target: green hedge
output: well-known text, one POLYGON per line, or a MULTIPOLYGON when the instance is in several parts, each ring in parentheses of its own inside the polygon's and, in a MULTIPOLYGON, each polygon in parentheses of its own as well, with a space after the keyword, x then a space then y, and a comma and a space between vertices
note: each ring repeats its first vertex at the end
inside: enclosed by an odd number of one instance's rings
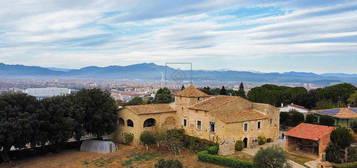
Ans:
POLYGON ((216 145, 214 146, 210 146, 207 150, 209 154, 213 154, 214 155, 218 153, 219 147, 220 146, 216 145))
POLYGON ((333 165, 334 168, 357 168, 357 162, 350 162, 350 163, 336 164, 333 165))
POLYGON ((203 150, 205 151, 198 152, 198 160, 204 162, 212 163, 218 165, 225 166, 233 168, 254 168, 254 164, 252 162, 235 159, 222 156, 214 155, 209 154, 207 150, 203 150))

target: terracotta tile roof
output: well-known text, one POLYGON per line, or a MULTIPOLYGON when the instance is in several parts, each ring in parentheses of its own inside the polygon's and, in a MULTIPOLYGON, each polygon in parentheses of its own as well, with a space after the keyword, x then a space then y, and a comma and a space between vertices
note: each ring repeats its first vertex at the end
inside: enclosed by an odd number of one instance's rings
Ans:
POLYGON ((304 123, 302 123, 297 126, 289 130, 284 134, 287 136, 289 136, 297 138, 306 139, 316 141, 320 140, 322 137, 328 134, 332 134, 330 133, 336 128, 327 126, 319 125, 304 123))
POLYGON ((148 104, 146 105, 139 105, 129 106, 125 106, 124 109, 129 109, 129 110, 134 112, 134 113, 139 115, 146 114, 164 113, 173 112, 177 112, 172 108, 171 108, 169 104, 148 104))
POLYGON ((338 118, 346 119, 353 118, 357 118, 357 109, 353 108, 336 108, 332 109, 328 109, 318 110, 313 110, 312 113, 316 113, 322 115, 327 115, 338 118))
POLYGON ((209 98, 190 107, 188 108, 195 110, 200 110, 205 111, 209 113, 213 116, 216 117, 222 121, 226 123, 230 123, 241 122, 245 121, 258 120, 268 118, 268 116, 261 112, 253 108, 253 103, 245 99, 235 96, 214 96, 209 98))
POLYGON ((190 86, 186 88, 183 90, 179 91, 174 94, 174 96, 187 97, 209 97, 209 95, 196 88, 192 85, 190 85, 190 86))

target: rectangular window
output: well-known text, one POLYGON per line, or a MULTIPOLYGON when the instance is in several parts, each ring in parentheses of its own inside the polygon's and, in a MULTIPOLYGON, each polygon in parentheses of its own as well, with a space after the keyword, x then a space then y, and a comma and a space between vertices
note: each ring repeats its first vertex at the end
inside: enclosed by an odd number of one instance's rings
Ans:
POLYGON ((259 120, 257 127, 257 129, 260 129, 261 127, 261 122, 259 120))
POLYGON ((244 123, 244 131, 248 131, 248 123, 244 123))
POLYGON ((270 126, 272 123, 272 119, 270 119, 270 126))
POLYGON ((183 122, 183 126, 186 127, 187 125, 187 119, 184 119, 183 122))
POLYGON ((201 130, 202 126, 202 122, 199 120, 197 120, 197 129, 200 130, 201 130))
POLYGON ((215 122, 210 122, 210 132, 215 132, 215 122))

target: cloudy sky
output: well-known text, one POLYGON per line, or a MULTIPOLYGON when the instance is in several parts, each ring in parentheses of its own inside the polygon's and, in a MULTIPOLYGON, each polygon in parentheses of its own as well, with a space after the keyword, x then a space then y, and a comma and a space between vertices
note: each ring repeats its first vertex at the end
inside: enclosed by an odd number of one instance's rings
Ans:
POLYGON ((92 65, 100 66, 115 65, 124 65, 147 62, 162 64, 166 62, 193 62, 193 69, 225 69, 270 72, 298 71, 322 73, 331 72, 357 73, 357 1, 325 0, 283 0, 279 1, 259 0, 242 1, 238 0, 15 0, 0 0, 0 63, 34 65, 49 67, 76 68, 92 65))

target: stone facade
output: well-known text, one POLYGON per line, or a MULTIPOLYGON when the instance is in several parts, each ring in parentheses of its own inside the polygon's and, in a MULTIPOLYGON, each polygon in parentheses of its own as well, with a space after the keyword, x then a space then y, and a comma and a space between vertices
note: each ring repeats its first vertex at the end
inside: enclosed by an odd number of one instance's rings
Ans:
POLYGON ((140 106, 158 106, 156 105, 145 105, 135 106, 141 108, 134 108, 126 107, 118 112, 118 117, 125 121, 118 127, 119 133, 128 132, 134 134, 134 144, 138 144, 141 132, 145 130, 155 130, 175 128, 180 128, 184 129, 186 134, 219 143, 229 140, 235 141, 240 140, 244 141, 247 147, 254 147, 257 143, 258 136, 264 136, 273 140, 277 139, 279 135, 279 109, 270 105, 265 104, 253 103, 245 99, 234 96, 209 96, 191 86, 182 91, 175 94, 175 100, 172 104, 159 105, 166 109, 161 111, 159 106, 154 108, 145 108, 140 106), (156 124, 151 127, 144 127, 144 122, 150 118, 155 119, 156 124), (128 127, 127 122, 130 118, 134 123, 134 127, 128 127))

